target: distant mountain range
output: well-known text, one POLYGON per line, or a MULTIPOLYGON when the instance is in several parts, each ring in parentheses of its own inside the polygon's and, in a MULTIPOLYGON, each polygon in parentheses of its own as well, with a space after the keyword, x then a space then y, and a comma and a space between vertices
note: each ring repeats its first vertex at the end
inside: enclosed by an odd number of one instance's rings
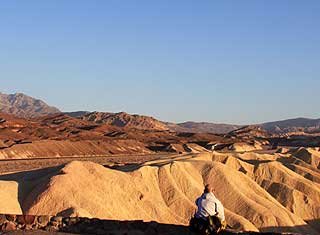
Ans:
POLYGON ((279 121, 265 123, 261 125, 265 130, 271 133, 276 133, 280 134, 289 133, 297 133, 301 132, 311 134, 320 132, 320 119, 297 118, 296 118, 294 119, 290 119, 279 121))
POLYGON ((156 130, 160 131, 164 130, 168 130, 176 132, 201 133, 205 133, 226 134, 247 126, 254 129, 257 127, 262 131, 268 132, 272 134, 288 134, 292 135, 297 134, 320 134, 320 119, 299 118, 265 123, 256 125, 244 125, 222 124, 203 122, 188 122, 180 123, 162 122, 152 117, 134 114, 130 114, 123 112, 116 113, 100 112, 83 112, 79 112, 65 113, 71 116, 79 118, 83 120, 92 121, 99 124, 104 123, 119 127, 132 128, 146 130, 156 130))
MULTIPOLYGON (((229 133, 244 127, 243 125, 222 124, 203 122, 195 122, 173 123, 160 121, 152 117, 134 114, 130 114, 123 112, 116 113, 104 112, 96 112, 78 111, 76 112, 69 112, 64 114, 83 120, 90 121, 99 124, 107 124, 118 127, 145 130, 152 130, 163 131, 168 130, 176 132, 203 133, 209 133, 224 134, 229 133)), ((60 110, 54 107, 48 105, 44 102, 21 93, 11 94, 6 94, 0 93, 0 112, 3 112, 15 115, 15 116, 29 119, 56 113, 60 113, 60 110)), ((295 119, 291 119, 265 123, 257 125, 248 125, 251 126, 257 126, 272 134, 320 134, 320 119, 297 118, 295 119)))
POLYGON ((212 123, 206 122, 194 122, 188 121, 190 122, 178 123, 179 124, 171 123, 167 123, 168 128, 171 130, 179 132, 203 133, 210 133, 223 134, 228 133, 241 127, 243 127, 241 125, 223 124, 212 123))
POLYGON ((18 117, 27 118, 31 118, 35 117, 42 116, 54 113, 58 113, 61 111, 55 107, 51 107, 41 100, 32 98, 32 97, 26 95, 21 93, 11 94, 6 94, 0 93, 0 112, 2 112, 12 114, 18 117))
POLYGON ((78 112, 70 112, 65 114, 79 118, 83 120, 92 121, 99 124, 104 123, 115 126, 119 127, 132 128, 146 130, 156 130, 160 131, 167 130, 178 132, 201 133, 207 133, 224 134, 237 129, 241 127, 240 125, 220 124, 202 122, 196 123, 198 122, 173 123, 160 121, 152 117, 134 114, 130 114, 123 112, 116 113, 100 112, 89 112, 82 111, 78 112))

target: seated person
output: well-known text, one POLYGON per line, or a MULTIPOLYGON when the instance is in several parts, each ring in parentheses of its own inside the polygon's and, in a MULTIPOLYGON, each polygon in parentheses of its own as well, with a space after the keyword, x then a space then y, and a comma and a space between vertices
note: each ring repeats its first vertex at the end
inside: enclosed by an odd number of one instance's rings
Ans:
POLYGON ((205 186, 204 192, 196 201, 197 211, 194 217, 190 222, 190 226, 194 229, 192 230, 197 230, 204 234, 214 234, 226 228, 226 224, 224 212, 224 208, 221 202, 217 199, 213 193, 213 187, 209 184, 205 186))

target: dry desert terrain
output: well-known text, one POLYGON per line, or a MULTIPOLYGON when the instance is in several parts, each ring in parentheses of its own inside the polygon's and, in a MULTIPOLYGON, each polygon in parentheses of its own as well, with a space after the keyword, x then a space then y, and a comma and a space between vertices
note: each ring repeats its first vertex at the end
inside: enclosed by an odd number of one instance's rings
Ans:
POLYGON ((320 234, 320 155, 319 148, 296 148, 294 149, 281 149, 275 153, 235 152, 222 153, 217 152, 198 154, 181 154, 147 160, 128 165, 120 164, 109 166, 87 161, 74 161, 53 167, 17 173, 5 174, 0 177, 0 213, 75 216, 117 220, 132 220, 155 221, 162 223, 181 225, 187 225, 196 208, 194 201, 202 192, 204 184, 209 183, 214 184, 216 196, 224 203, 228 223, 237 230, 247 231, 278 232, 293 232, 303 234, 320 234))

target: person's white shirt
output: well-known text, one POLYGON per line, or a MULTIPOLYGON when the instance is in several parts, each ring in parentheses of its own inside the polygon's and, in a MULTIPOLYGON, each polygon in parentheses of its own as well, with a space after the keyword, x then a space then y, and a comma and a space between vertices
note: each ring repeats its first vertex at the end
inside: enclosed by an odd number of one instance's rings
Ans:
POLYGON ((209 216, 211 216, 216 215, 221 221, 225 221, 224 208, 221 202, 216 198, 212 192, 208 192, 210 193, 204 193, 196 200, 196 204, 198 208, 196 215, 197 218, 201 218, 205 219, 209 216))

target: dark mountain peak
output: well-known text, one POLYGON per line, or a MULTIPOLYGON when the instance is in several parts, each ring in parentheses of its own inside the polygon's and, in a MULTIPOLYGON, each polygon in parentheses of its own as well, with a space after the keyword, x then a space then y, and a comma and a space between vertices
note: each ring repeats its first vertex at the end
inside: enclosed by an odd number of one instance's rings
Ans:
POLYGON ((30 96, 26 95, 22 93, 8 94, 0 93, 0 111, 2 112, 11 114, 20 117, 26 118, 30 118, 51 114, 56 113, 60 113, 60 110, 54 107, 52 107, 48 105, 43 101, 39 99, 36 99, 30 96))

